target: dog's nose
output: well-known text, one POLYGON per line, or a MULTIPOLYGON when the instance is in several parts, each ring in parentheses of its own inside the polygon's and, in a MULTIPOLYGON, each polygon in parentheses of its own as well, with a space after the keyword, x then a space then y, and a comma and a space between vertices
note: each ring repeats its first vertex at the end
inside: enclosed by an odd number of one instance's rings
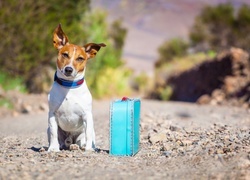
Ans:
POLYGON ((72 74, 73 70, 74 69, 70 67, 66 67, 65 70, 65 74, 66 76, 70 76, 72 74))

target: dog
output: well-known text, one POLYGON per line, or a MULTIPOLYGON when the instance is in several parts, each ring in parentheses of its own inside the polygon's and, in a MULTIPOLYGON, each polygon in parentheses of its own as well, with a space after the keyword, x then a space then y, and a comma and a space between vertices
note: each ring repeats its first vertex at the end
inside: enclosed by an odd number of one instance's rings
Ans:
POLYGON ((70 149, 70 145, 78 145, 80 149, 84 149, 87 151, 91 151, 95 150, 95 135, 92 111, 92 97, 84 78, 85 74, 86 64, 89 59, 95 57, 100 48, 107 46, 103 43, 98 44, 94 43, 89 43, 83 46, 79 46, 74 44, 70 44, 67 37, 63 31, 60 23, 53 32, 53 45, 58 51, 58 56, 56 66, 58 67, 54 77, 54 82, 48 96, 49 107, 48 120, 48 127, 47 131, 49 146, 47 150, 56 152, 65 149, 70 149))

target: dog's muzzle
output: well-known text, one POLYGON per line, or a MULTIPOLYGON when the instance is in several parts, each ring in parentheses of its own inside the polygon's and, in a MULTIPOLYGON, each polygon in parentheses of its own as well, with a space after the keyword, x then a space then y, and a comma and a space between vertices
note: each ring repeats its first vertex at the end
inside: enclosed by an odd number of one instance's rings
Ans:
POLYGON ((64 72, 65 75, 67 76, 71 76, 73 71, 73 68, 71 67, 65 67, 64 72))

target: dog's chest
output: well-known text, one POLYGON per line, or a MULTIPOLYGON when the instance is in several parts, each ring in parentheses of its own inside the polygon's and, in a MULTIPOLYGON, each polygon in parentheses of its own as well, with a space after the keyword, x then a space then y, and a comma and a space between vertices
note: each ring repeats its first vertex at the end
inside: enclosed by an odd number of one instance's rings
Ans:
POLYGON ((81 131, 83 127, 84 123, 85 115, 86 114, 83 107, 79 98, 72 96, 66 96, 64 100, 62 102, 60 106, 56 112, 55 111, 56 118, 60 127, 65 131, 81 131))
POLYGON ((54 114, 55 117, 58 124, 62 130, 70 132, 77 132, 85 130, 83 129, 86 123, 87 114, 92 112, 92 97, 84 81, 84 84, 78 88, 72 89, 65 88, 56 83, 54 83, 48 97, 49 103, 50 112, 54 114))

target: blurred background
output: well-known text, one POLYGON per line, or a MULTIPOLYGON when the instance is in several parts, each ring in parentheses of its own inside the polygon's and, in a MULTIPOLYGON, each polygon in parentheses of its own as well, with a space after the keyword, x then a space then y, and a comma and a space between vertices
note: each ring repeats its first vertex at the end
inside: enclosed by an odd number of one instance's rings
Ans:
MULTIPOLYGON (((70 42, 75 44, 82 45, 89 42, 103 43, 108 44, 106 48, 101 49, 96 58, 89 61, 87 66, 86 81, 94 98, 99 99, 125 96, 150 98, 160 100, 168 100, 190 102, 196 102, 200 104, 222 104, 240 106, 246 108, 250 107, 250 64, 249 60, 250 44, 250 2, 246 0, 153 0, 73 0, 69 1, 49 0, 36 1, 32 0, 18 1, 14 0, 0 1, 0 107, 25 112, 32 109, 32 97, 36 101, 46 102, 46 95, 50 89, 55 71, 55 64, 57 53, 52 44, 52 33, 56 26, 60 23, 70 42)), ((46 105, 40 104, 38 109, 46 109, 46 105)))

